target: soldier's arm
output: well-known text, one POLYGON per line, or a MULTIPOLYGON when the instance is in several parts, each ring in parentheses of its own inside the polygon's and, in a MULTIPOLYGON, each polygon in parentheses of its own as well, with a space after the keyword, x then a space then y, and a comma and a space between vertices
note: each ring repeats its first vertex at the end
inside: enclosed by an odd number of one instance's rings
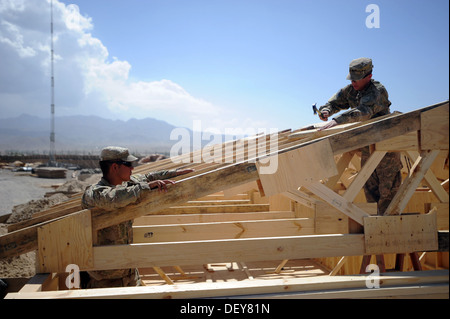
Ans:
POLYGON ((177 170, 161 170, 159 171, 152 172, 145 174, 145 177, 148 182, 149 182, 157 180, 163 180, 172 178, 177 176, 177 170))
POLYGON ((387 91, 383 89, 379 91, 373 91, 372 93, 362 97, 359 105, 355 108, 347 111, 335 117, 334 119, 338 124, 347 123, 359 122, 368 120, 374 117, 375 114, 379 113, 383 113, 388 114, 389 110, 390 103, 388 99, 387 91))
POLYGON ((324 112, 328 112, 328 117, 341 111, 342 110, 348 109, 350 107, 348 101, 348 91, 350 90, 350 86, 346 86, 340 90, 329 99, 327 103, 319 108, 319 109, 322 113, 324 112))
POLYGON ((94 185, 87 188, 82 198, 82 204, 83 208, 91 208, 95 207, 107 210, 112 210, 126 206, 139 200, 140 197, 143 191, 151 189, 148 184, 144 182, 140 182, 132 185, 120 185, 115 187, 101 186, 94 185))
POLYGON ((147 181, 151 182, 152 181, 159 180, 163 180, 173 178, 177 176, 184 175, 190 173, 194 171, 194 169, 175 169, 171 170, 164 170, 153 172, 148 173, 144 175, 147 181))

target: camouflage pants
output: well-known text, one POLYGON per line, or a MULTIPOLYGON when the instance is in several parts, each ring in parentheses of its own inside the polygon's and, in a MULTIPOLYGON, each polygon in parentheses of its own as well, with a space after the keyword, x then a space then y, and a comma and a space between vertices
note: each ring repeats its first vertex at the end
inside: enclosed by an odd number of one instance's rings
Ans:
MULTIPOLYGON (((388 152, 380 162, 377 167, 369 178, 364 186, 364 192, 368 203, 369 202, 377 202, 377 212, 379 216, 382 216, 397 192, 402 181, 401 172, 402 165, 401 160, 400 153, 394 152, 388 152)), ((362 149, 361 165, 364 165, 370 156, 369 146, 362 149)))
MULTIPOLYGON (((124 287, 129 286, 137 286, 141 285, 138 270, 136 269, 117 269, 113 270, 104 270, 88 271, 87 274, 86 287, 89 288, 124 287)), ((132 225, 132 221, 127 221, 116 225, 115 225, 99 230, 97 234, 97 245, 122 245, 131 244, 133 240, 132 225)))

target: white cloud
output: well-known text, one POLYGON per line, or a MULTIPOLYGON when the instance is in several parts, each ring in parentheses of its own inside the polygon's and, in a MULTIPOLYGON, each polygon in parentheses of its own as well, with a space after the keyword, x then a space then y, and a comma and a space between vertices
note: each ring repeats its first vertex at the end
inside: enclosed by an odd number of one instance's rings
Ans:
POLYGON ((22 34, 20 34, 18 27, 6 21, 1 21, 0 40, 3 43, 9 46, 18 53, 19 57, 23 58, 28 57, 32 57, 36 55, 36 51, 32 47, 24 45, 24 38, 22 34))
MULTIPOLYGON (((55 0, 53 4, 55 61, 55 102, 57 115, 82 114, 98 114, 102 116, 126 119, 131 118, 155 117, 170 122, 177 120, 179 124, 189 126, 193 119, 223 116, 223 110, 209 102, 192 95, 178 84, 168 79, 149 82, 129 80, 130 62, 116 58, 111 58, 107 49, 100 40, 94 37, 89 33, 93 26, 91 18, 81 15, 77 5, 66 5, 55 0)), ((21 1, 0 0, 0 54, 8 72, 0 72, 0 105, 3 117, 18 115, 23 112, 49 116, 50 91, 50 0, 21 1)))

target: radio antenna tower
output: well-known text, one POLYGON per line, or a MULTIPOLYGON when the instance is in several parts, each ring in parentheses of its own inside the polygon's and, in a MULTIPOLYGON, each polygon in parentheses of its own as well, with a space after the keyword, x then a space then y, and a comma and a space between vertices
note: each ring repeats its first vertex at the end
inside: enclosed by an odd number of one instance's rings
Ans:
POLYGON ((55 121, 54 116, 55 112, 54 95, 54 55, 53 32, 53 0, 51 0, 51 37, 51 124, 50 143, 49 162, 49 166, 53 166, 56 164, 55 157, 55 121))

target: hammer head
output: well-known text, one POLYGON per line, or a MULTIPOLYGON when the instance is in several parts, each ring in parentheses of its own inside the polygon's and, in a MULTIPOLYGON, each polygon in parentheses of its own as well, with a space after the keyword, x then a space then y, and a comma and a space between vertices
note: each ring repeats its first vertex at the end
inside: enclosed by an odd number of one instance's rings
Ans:
POLYGON ((314 115, 318 114, 319 112, 316 106, 317 103, 316 103, 312 105, 312 110, 313 108, 314 115))

